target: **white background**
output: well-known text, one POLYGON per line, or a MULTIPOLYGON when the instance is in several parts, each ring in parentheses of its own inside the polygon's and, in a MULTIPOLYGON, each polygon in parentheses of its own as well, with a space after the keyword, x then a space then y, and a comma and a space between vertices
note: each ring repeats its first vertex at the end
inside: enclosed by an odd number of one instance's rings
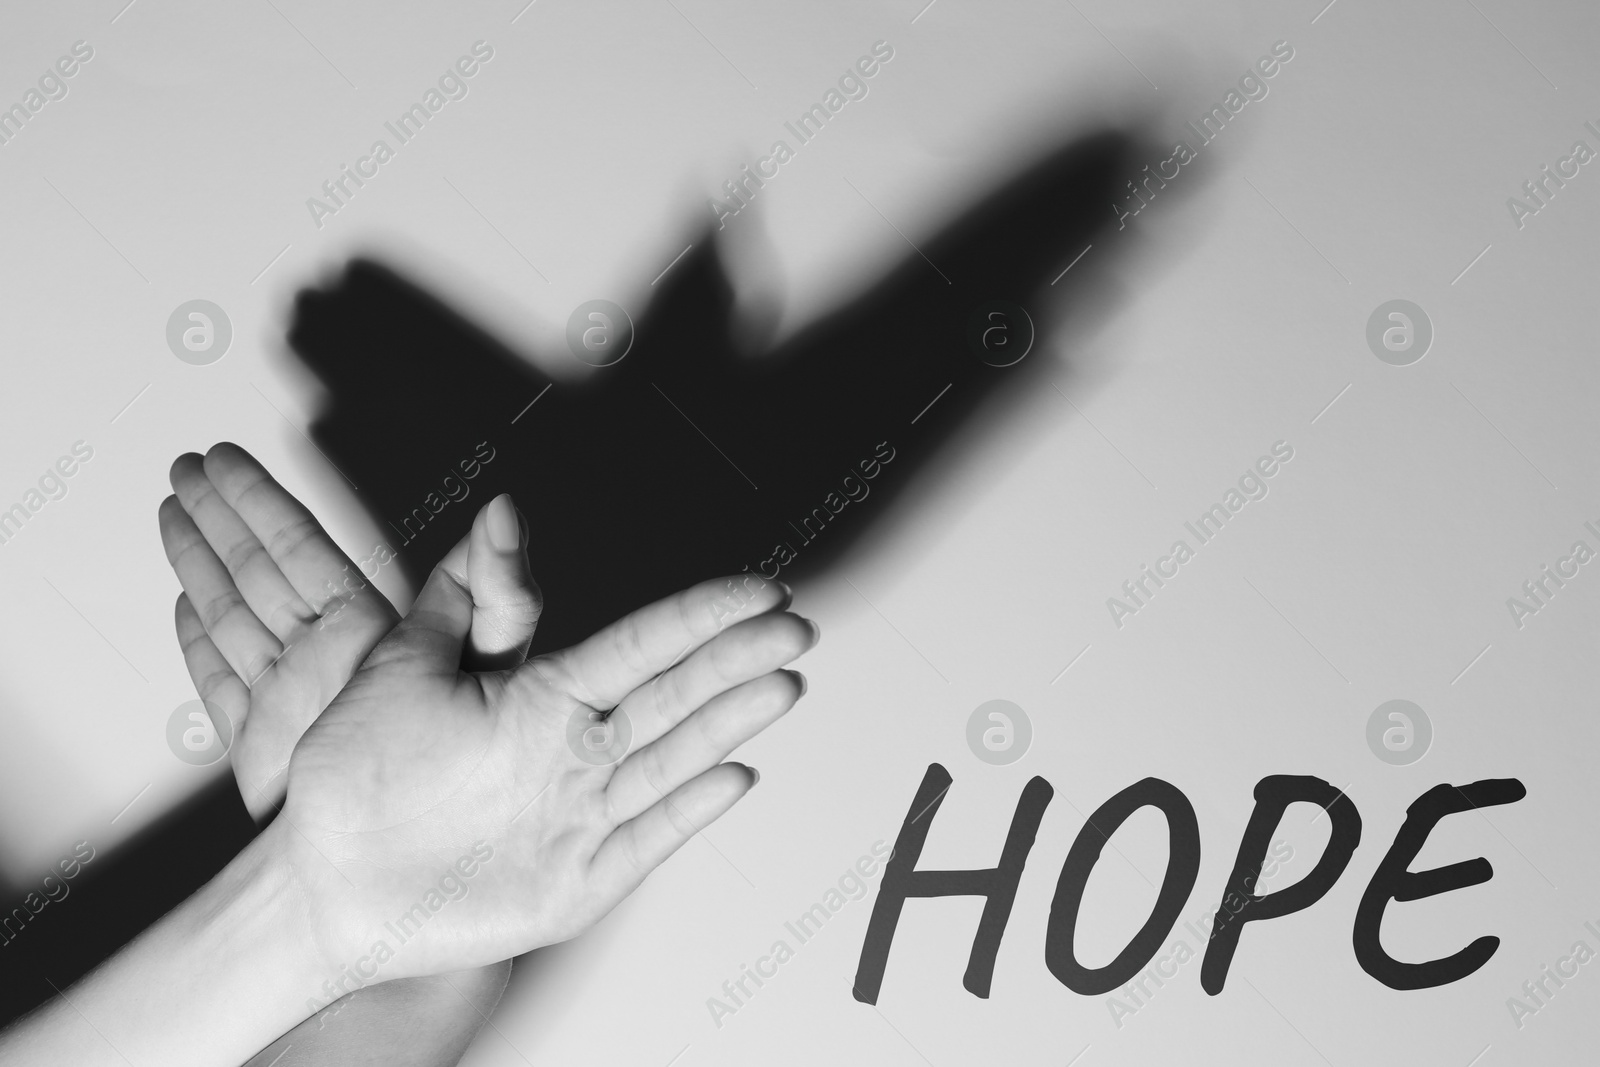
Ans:
MULTIPOLYGON (((1519 630, 1505 602, 1599 520, 1593 291, 1600 178, 1588 167, 1519 230, 1505 200, 1600 122, 1594 9, 1558 3, 1004 3, 957 0, 761 5, 705 0, 425 5, 112 1, 6 14, 0 40, 0 103, 10 103, 78 39, 96 55, 1 153, 0 504, 12 503, 79 438, 96 456, 0 553, 0 873, 22 886, 82 837, 111 848, 218 772, 181 765, 163 741, 167 715, 193 695, 170 629, 175 594, 154 523, 172 457, 227 437, 253 450, 354 549, 372 543, 369 520, 302 435, 321 400, 284 354, 290 300, 358 252, 377 252, 409 270, 551 374, 574 374, 560 331, 580 300, 638 298, 704 221, 704 200, 880 39, 896 57, 761 196, 757 216, 783 280, 789 330, 850 295, 1039 146, 1100 124, 1141 121, 1170 142, 1279 39, 1296 55, 1166 195, 1078 263, 1094 300, 1029 357, 1072 365, 1071 401, 1042 389, 928 475, 862 549, 797 597, 826 638, 802 663, 812 691, 796 712, 740 754, 763 772, 758 789, 588 937, 526 960, 468 1063, 1034 1063, 1265 1062, 1296 1064, 1571 1062, 1588 1054, 1599 979, 1585 970, 1519 1031, 1504 1003, 1598 919, 1592 766, 1600 579, 1589 566, 1519 630), (1118 1028, 1103 998, 1072 995, 1043 967, 1043 933, 1059 865, 1089 810, 1147 774, 1181 787, 1199 813, 1204 862, 1185 917, 1216 904, 1261 776, 1311 773, 1347 790, 1365 822, 1361 847, 1332 892, 1306 912, 1247 929, 1222 996, 1200 991, 1198 959, 1118 1028), (878 839, 892 840, 928 762, 954 775, 922 864, 959 869, 993 864, 1023 782, 1039 773, 1055 787, 984 1001, 960 987, 979 899, 912 900, 901 921, 877 1011, 848 994, 872 901, 852 902, 735 1016, 714 1027, 705 1005, 878 839), (1384 944, 1405 960, 1446 956, 1484 932, 1503 939, 1492 961, 1464 981, 1422 992, 1393 992, 1361 972, 1349 944, 1356 902, 1412 801, 1434 783, 1519 777, 1525 801, 1441 823, 1414 868, 1487 856, 1493 881, 1389 910, 1384 944), (470 88, 320 230, 304 203, 478 39, 496 49, 470 88), (1115 628, 1104 603, 1279 439, 1295 458, 1137 617, 1115 628), (1369 312, 1396 296, 1424 307, 1437 333, 1426 359, 1401 369, 1374 359, 1363 336, 1369 312), (236 335, 222 362, 193 368, 167 351, 166 316, 196 296, 225 307, 236 335), (1421 704, 1437 732, 1424 760, 1393 768, 1366 749, 1367 715, 1395 696, 1421 704), (997 696, 1026 709, 1036 737, 1020 763, 991 768, 966 750, 966 716, 997 696)), ((1165 860, 1165 827, 1147 810, 1130 821, 1092 878, 1078 938, 1084 963, 1107 962, 1148 914, 1165 860)), ((1327 829, 1296 808, 1276 835, 1296 847, 1283 884, 1310 869, 1327 829)))

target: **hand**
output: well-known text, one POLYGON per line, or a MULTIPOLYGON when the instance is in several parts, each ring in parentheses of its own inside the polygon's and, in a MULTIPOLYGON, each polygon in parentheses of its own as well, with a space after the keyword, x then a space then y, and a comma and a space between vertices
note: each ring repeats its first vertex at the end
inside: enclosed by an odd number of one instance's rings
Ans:
MULTIPOLYGON (((286 769, 294 744, 398 616, 303 507, 244 450, 223 442, 203 457, 189 453, 173 463, 170 477, 177 494, 162 504, 161 530, 168 557, 186 590, 177 603, 177 631, 192 678, 202 698, 243 728, 231 752, 240 787, 252 815, 259 819, 281 803, 286 769), (300 593, 279 634, 257 613, 285 588, 300 593), (275 656, 266 670, 250 670, 252 648, 275 656)), ((471 971, 389 982, 344 998, 263 1049, 250 1063, 276 1063, 292 1048, 305 1064, 344 1063, 356 1048, 377 1053, 385 1063, 456 1063, 504 990, 512 964, 507 960, 471 971)), ((479 511, 472 530, 446 559, 446 567, 466 577, 475 606, 466 662, 483 668, 521 664, 539 616, 540 594, 528 567, 526 522, 503 495, 479 511)))
MULTIPOLYGON (((248 810, 259 821, 282 803, 290 754, 303 733, 341 689, 374 646, 400 619, 395 610, 349 557, 340 551, 305 507, 282 488, 254 458, 236 445, 222 442, 202 457, 192 453, 178 457, 169 474, 175 493, 160 505, 160 532, 167 555, 184 589, 175 609, 176 630, 188 670, 202 699, 227 715, 234 728, 231 761, 248 810)), ((466 664, 472 667, 509 667, 523 661, 537 621, 542 599, 528 567, 525 524, 506 496, 481 509, 472 528, 441 565, 467 580, 475 603, 466 664)))
POLYGON ((460 671, 461 649, 474 623, 471 593, 459 574, 442 565, 433 572, 406 619, 374 648, 361 669, 304 736, 292 755, 285 808, 268 831, 274 856, 288 868, 311 920, 311 936, 333 979, 348 967, 366 981, 466 969, 574 936, 604 915, 672 852, 738 800, 757 780, 753 770, 721 759, 786 712, 805 690, 801 675, 778 669, 815 644, 816 627, 786 611, 788 590, 753 578, 708 582, 636 612, 574 647, 498 673, 467 674, 460 671), (612 726, 631 726, 632 746, 618 764, 593 765, 567 739, 610 709, 612 726))

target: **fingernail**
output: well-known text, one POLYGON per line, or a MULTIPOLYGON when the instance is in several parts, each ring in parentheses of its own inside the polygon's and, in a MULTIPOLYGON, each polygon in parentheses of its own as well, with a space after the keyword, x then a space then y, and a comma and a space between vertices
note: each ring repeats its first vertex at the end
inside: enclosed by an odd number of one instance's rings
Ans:
POLYGON ((786 606, 792 602, 793 598, 793 589, 787 582, 779 580, 774 583, 779 587, 782 594, 781 603, 786 606))
POLYGON ((747 768, 750 772, 752 776, 751 788, 758 784, 761 776, 759 770, 754 767, 747 766, 747 768))
POLYGON ((818 624, 813 619, 805 618, 804 620, 811 632, 812 636, 812 645, 819 643, 821 634, 818 624))
POLYGON ((803 673, 797 670, 789 670, 788 673, 798 680, 800 689, 797 699, 804 697, 809 688, 808 679, 803 673))
POLYGON ((488 537, 492 545, 501 552, 512 552, 520 547, 520 528, 516 512, 509 494, 501 494, 488 504, 486 519, 488 537))

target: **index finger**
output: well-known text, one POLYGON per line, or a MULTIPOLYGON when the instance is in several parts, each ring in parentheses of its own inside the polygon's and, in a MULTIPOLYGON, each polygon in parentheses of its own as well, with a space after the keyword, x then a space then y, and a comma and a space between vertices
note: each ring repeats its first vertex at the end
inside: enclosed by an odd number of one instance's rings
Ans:
POLYGON ((278 483, 254 457, 237 445, 225 441, 212 447, 204 458, 204 471, 222 499, 239 515, 293 588, 313 610, 320 614, 336 595, 336 588, 346 580, 362 581, 359 567, 336 546, 309 510, 278 483))
POLYGON ((574 646, 539 658, 542 673, 550 674, 552 667, 573 697, 595 708, 615 707, 626 695, 678 662, 731 625, 788 605, 793 595, 787 584, 748 573, 704 582, 635 611, 574 646))

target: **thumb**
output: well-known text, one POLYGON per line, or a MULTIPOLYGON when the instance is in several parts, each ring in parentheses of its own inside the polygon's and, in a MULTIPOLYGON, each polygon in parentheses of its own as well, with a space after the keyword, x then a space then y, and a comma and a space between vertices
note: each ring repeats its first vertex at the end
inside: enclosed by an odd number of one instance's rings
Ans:
POLYGON ((532 578, 527 555, 525 527, 509 495, 503 494, 478 511, 471 530, 437 564, 410 611, 393 634, 412 655, 424 654, 442 669, 474 671, 504 670, 520 665, 526 655, 542 605, 542 593, 532 578))
POLYGON ((502 670, 520 665, 527 653, 543 605, 542 592, 532 576, 527 550, 528 536, 525 522, 508 493, 500 495, 479 511, 467 539, 466 575, 473 605, 473 611, 465 667, 469 670, 502 670))
POLYGON ((462 544, 458 544, 432 571, 411 607, 395 628, 380 642, 366 661, 367 666, 402 659, 427 671, 452 675, 460 671, 464 644, 473 622, 474 606, 462 566, 462 544))

